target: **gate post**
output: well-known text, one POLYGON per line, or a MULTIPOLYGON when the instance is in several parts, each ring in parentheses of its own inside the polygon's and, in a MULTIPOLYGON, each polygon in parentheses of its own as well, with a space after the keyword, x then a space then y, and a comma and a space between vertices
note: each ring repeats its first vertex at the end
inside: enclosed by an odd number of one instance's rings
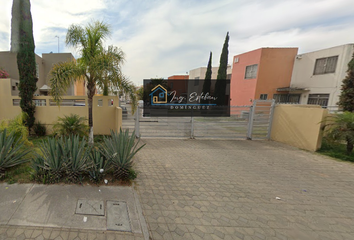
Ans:
POLYGON ((194 119, 192 115, 191 120, 191 134, 190 138, 193 139, 194 139, 194 119))
POLYGON ((252 140, 252 136, 253 126, 255 111, 256 105, 256 100, 254 100, 253 104, 250 108, 249 117, 248 127, 247 136, 247 140, 252 140))
POLYGON ((140 113, 139 115, 140 111, 140 107, 138 106, 137 106, 135 114, 135 134, 136 138, 139 138, 140 136, 140 130, 139 132, 140 128, 139 117, 140 113))
POLYGON ((269 125, 268 125, 269 127, 268 128, 267 139, 270 140, 272 127, 273 121, 274 112, 275 106, 275 101, 273 98, 271 105, 270 112, 269 125))

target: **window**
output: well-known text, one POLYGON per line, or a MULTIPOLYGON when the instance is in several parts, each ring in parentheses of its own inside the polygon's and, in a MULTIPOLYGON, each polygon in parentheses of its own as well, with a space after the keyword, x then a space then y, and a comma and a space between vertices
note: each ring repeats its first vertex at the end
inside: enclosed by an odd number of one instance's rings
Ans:
POLYGON ((334 56, 330 57, 317 59, 316 60, 314 71, 314 75, 318 75, 322 74, 333 73, 335 72, 338 59, 338 56, 334 56))
POLYGON ((258 66, 258 64, 253 64, 255 65, 246 66, 245 77, 245 79, 252 79, 256 78, 257 74, 258 66))
POLYGON ((268 96, 268 94, 260 94, 260 100, 267 100, 268 96))
POLYGON ((299 104, 300 102, 300 94, 274 94, 273 97, 276 103, 284 103, 299 104))
POLYGON ((308 103, 308 104, 315 105, 319 105, 324 107, 328 105, 329 95, 330 94, 309 94, 308 103))
POLYGON ((15 91, 16 90, 16 86, 12 86, 12 90, 15 91))

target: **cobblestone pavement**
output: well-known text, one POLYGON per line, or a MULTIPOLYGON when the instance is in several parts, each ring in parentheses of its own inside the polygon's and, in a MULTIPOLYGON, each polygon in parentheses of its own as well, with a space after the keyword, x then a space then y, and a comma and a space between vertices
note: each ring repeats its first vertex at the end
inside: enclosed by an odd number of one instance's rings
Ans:
POLYGON ((95 231, 74 229, 54 228, 32 227, 25 227, 4 225, 0 225, 0 240, 26 240, 24 239, 39 240, 51 239, 58 240, 144 240, 144 236, 137 234, 126 233, 111 231, 95 231))
POLYGON ((240 239, 244 240, 255 239, 304 239, 308 240, 321 239, 354 239, 354 164, 338 161, 313 153, 300 150, 274 142, 265 141, 175 140, 145 139, 146 146, 137 155, 136 165, 139 172, 135 187, 137 190, 150 233, 150 237, 155 240, 164 239, 204 239, 240 239))

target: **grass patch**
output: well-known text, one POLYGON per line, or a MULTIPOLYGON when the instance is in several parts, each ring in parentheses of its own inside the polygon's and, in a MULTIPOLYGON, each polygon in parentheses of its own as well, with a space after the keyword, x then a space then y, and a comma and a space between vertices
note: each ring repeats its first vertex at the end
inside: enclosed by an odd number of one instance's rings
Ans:
POLYGON ((19 183, 32 183, 31 172, 30 162, 26 162, 26 163, 21 164, 10 169, 6 171, 4 179, 1 181, 8 183, 8 184, 19 183))
POLYGON ((323 155, 329 156, 337 159, 345 161, 354 162, 354 154, 348 155, 346 153, 346 146, 345 144, 333 143, 329 143, 328 141, 324 140, 322 143, 322 147, 317 152, 323 155))

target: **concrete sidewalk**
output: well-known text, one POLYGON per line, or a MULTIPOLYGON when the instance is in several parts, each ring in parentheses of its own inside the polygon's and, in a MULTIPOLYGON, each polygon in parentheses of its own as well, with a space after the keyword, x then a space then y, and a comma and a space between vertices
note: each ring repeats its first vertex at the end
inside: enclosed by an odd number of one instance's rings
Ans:
POLYGON ((148 233, 139 202, 136 193, 131 187, 109 186, 102 186, 98 187, 92 186, 64 185, 12 184, 14 185, 0 184, 0 239, 55 239, 59 240, 74 239, 148 239, 148 233), (111 203, 118 203, 112 205, 120 205, 125 212, 126 218, 113 215, 112 210, 107 210, 107 201, 111 203), (107 226, 121 227, 125 227, 124 231, 109 231, 107 226), (100 214, 95 212, 97 208, 101 208, 100 214), (79 207, 83 209, 80 213, 79 207))

